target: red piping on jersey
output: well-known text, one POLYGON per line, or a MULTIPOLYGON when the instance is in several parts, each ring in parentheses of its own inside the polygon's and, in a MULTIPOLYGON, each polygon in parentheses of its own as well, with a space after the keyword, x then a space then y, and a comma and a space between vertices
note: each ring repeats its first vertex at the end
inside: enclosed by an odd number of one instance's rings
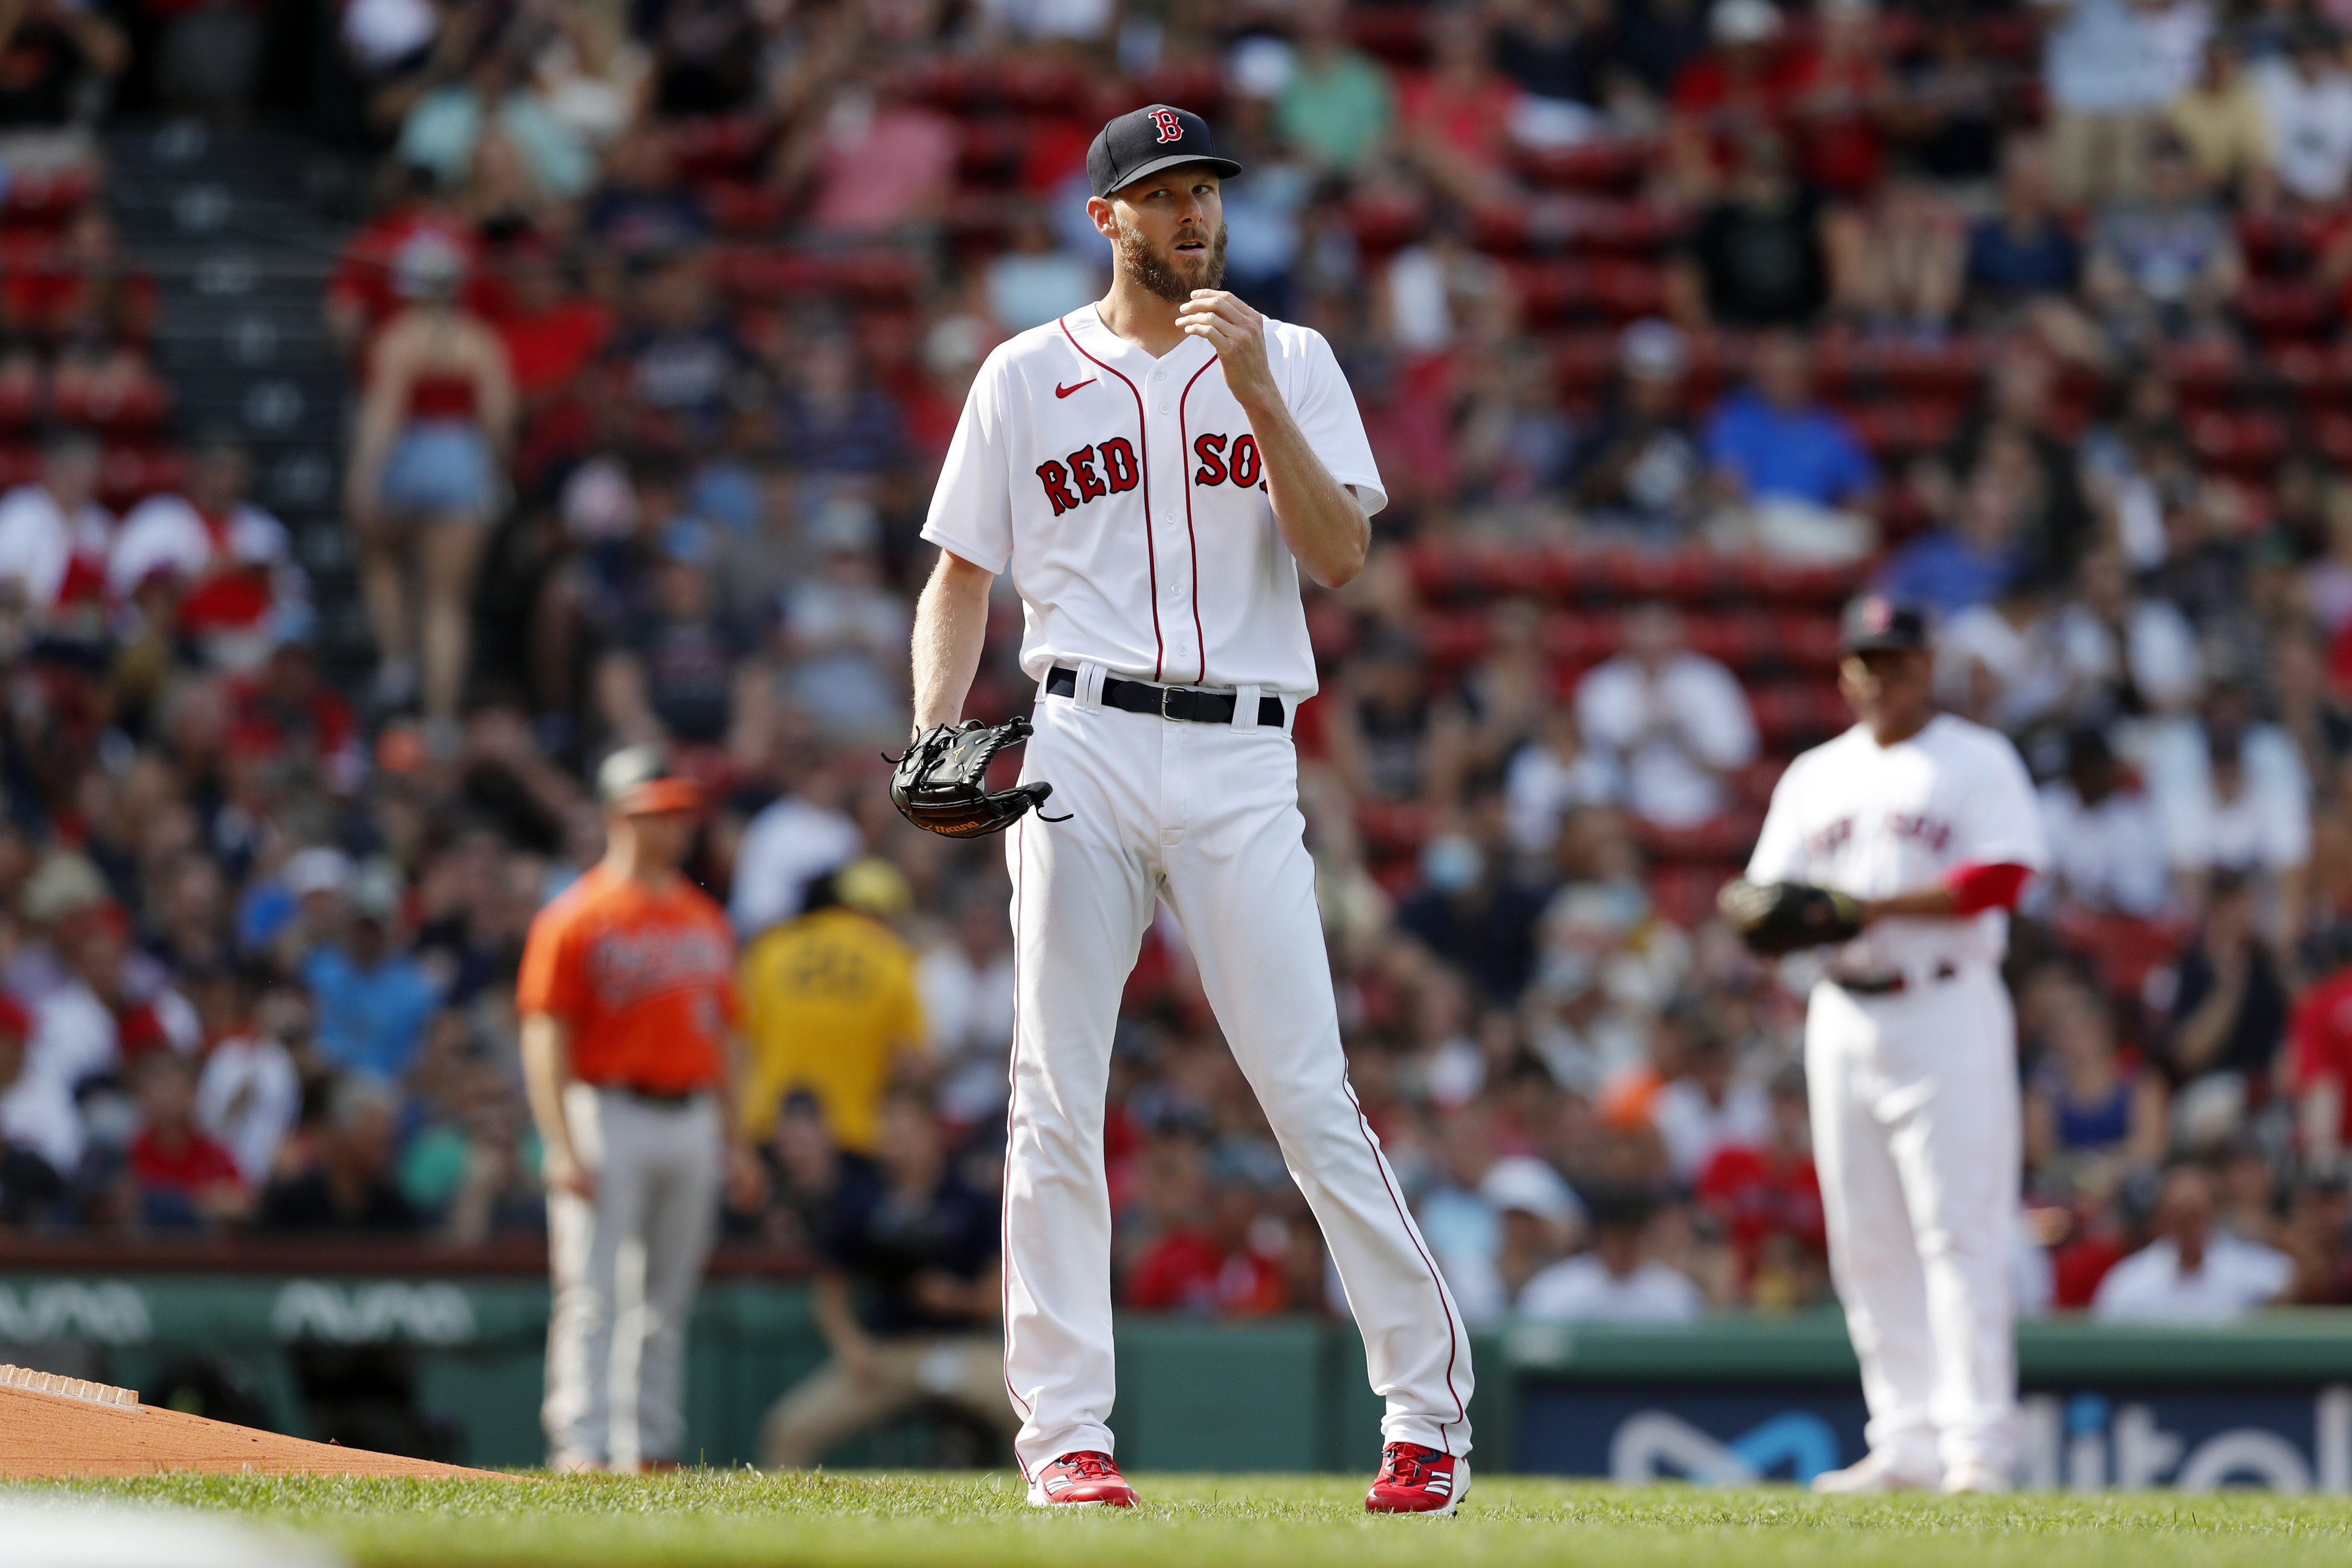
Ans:
POLYGON ((1178 405, 1180 422, 1180 458, 1182 467, 1186 521, 1192 564, 1192 605, 1197 642, 1201 657, 1199 680, 1205 682, 1206 640, 1201 626, 1198 595, 1199 578, 1196 538, 1194 534, 1191 494, 1193 487, 1191 466, 1192 461, 1186 419, 1186 400, 1192 386, 1207 370, 1220 363, 1213 349, 1209 361, 1186 382, 1178 405))
POLYGON ((2031 874, 2030 868, 2015 863, 1969 863, 1953 868, 1943 879, 1944 886, 1953 895, 1956 914, 1970 915, 1992 909, 2013 910, 2031 874))
MULTIPOLYGON (((1018 952, 1020 937, 1021 884, 1020 867, 1025 847, 1024 824, 1016 824, 1013 875, 1013 922, 1014 937, 1013 962, 1015 988, 1013 1006, 1014 1030, 1012 1048, 1008 1053, 1007 1160, 1013 1147, 1018 1089, 1017 1066, 1019 1047, 1019 973, 1018 952)), ((1010 1398, 1025 1419, 1034 1413, 1013 1386, 1010 1366, 1010 1307, 1009 1220, 1010 1185, 1000 1204, 1000 1279, 1003 1313, 1006 1332, 1006 1346, 1002 1358, 1003 1378, 1010 1398)), ((1015 1444, 1015 1458, 1026 1482, 1033 1479, 1015 1444)))
POLYGON ((1056 322, 1076 352, 1126 385, 1136 401, 1139 420, 1139 466, 1141 469, 1152 619, 1155 640, 1155 663, 1152 679, 1158 682, 1165 658, 1159 616, 1156 570, 1156 551, 1152 537, 1152 517, 1149 486, 1149 443, 1144 403, 1139 391, 1129 378, 1084 349, 1068 328, 1066 317, 1056 322))

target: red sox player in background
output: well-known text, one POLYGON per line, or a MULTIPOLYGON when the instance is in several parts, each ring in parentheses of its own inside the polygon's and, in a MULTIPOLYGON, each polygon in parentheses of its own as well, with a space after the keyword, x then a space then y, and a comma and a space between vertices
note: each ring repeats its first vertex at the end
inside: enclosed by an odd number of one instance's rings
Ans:
POLYGON ((1920 610, 1872 595, 1848 608, 1839 682, 1858 721, 1846 733, 1795 759, 1776 787, 1747 876, 1754 883, 1794 881, 1829 888, 1858 900, 1863 931, 1832 952, 1809 998, 1804 1044, 1810 1112, 1833 1276, 1863 1375, 1868 1450, 1855 1464, 1814 1478, 1815 1490, 1845 1493, 1937 1488, 1958 1494, 2006 1490, 2014 1461, 2016 1390, 2011 1275, 2020 1192, 2021 1141, 2014 1014, 2000 975, 2011 911, 2028 879, 2049 860, 2037 801, 2024 763, 2006 736, 1935 710, 1927 625, 1920 610))
MULTIPOLYGON (((1337 586, 1360 572, 1384 492, 1349 390, 1325 340, 1220 291, 1225 239, 1219 184, 1240 172, 1191 112, 1157 105, 1110 121, 1089 151, 1090 216, 1114 249, 1114 283, 1103 300, 1002 344, 982 366, 963 410, 922 535, 943 552, 919 604, 914 635, 915 733, 958 720, 981 654, 992 581, 1008 573, 1025 610, 1022 666, 1039 686, 1023 778, 1049 780, 1064 820, 1023 819, 1008 840, 1017 976, 1003 1237, 1006 1384, 1022 1425, 1015 1449, 1036 1505, 1134 1503, 1112 1458, 1111 1218, 1103 1163, 1102 1117, 1118 1000, 1159 900, 1181 921, 1216 1016, 1320 1226, 1366 1344, 1369 1381, 1386 1402, 1383 1461, 1366 1507, 1382 1512, 1450 1513, 1466 1489, 1472 1363, 1458 1313, 1349 1088, 1297 799, 1292 718, 1317 684, 1297 573, 1337 586)), ((1235 1421, 1247 1419, 1247 1391, 1234 1390, 1235 1421)))

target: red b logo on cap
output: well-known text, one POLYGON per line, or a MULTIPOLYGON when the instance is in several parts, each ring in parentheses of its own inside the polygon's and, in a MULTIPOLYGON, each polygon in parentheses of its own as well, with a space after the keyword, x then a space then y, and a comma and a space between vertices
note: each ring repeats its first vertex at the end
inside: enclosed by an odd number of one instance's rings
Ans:
POLYGON ((1157 142, 1160 143, 1181 141, 1185 132, 1175 110, 1165 107, 1150 110, 1150 118, 1158 132, 1157 142))

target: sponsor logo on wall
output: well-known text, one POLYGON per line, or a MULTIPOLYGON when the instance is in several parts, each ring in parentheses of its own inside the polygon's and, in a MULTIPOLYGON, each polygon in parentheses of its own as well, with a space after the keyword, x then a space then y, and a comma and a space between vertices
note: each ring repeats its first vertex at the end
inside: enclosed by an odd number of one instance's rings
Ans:
MULTIPOLYGON (((2083 1492, 2166 1488, 2194 1493, 2237 1487, 2287 1494, 2352 1491, 2352 1387, 2200 1387, 2027 1394, 2019 1425, 2016 1481, 2024 1488, 2083 1492)), ((1631 1485, 1674 1478, 1706 1484, 1741 1484, 1777 1479, 1801 1482, 1861 1457, 1864 1413, 1859 1396, 1794 1389, 1703 1393, 1554 1386, 1531 1391, 1523 1403, 1519 1460, 1526 1469, 1604 1476, 1631 1485)))
POLYGON ((471 1304, 458 1286, 442 1282, 417 1284, 387 1280, 346 1287, 324 1281, 296 1279, 280 1287, 270 1313, 270 1331, 280 1341, 313 1340, 341 1344, 373 1343, 402 1338, 430 1346, 472 1343, 478 1331, 471 1304))
POLYGON ((144 1342, 152 1337, 153 1326, 144 1296, 136 1287, 121 1280, 58 1280, 14 1288, 0 1284, 0 1342, 26 1344, 74 1340, 117 1345, 144 1342))

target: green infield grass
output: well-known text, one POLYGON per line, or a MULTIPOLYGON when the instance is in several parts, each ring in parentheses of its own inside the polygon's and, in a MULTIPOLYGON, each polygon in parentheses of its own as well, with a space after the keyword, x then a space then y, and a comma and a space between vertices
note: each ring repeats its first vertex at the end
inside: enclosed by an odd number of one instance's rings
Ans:
POLYGON ((1576 1564, 1580 1568, 1676 1568, 1694 1563, 1763 1568, 2068 1568, 2074 1564, 2339 1565, 2352 1561, 2352 1500, 2146 1493, 2094 1497, 2030 1494, 1991 1499, 1817 1500, 1790 1488, 1719 1490, 1668 1486, 1636 1489, 1533 1478, 1481 1478, 1455 1520, 1369 1519, 1360 1511, 1360 1477, 1146 1475, 1134 1478, 1148 1500, 1135 1511, 1030 1510, 1013 1475, 825 1472, 782 1476, 706 1470, 645 1479, 581 1478, 510 1482, 164 1478, 69 1486, 75 1496, 195 1505, 291 1527, 327 1541, 362 1566, 512 1565, 516 1568, 689 1568, 763 1564, 847 1568, 1429 1568, 1441 1564, 1576 1564))

